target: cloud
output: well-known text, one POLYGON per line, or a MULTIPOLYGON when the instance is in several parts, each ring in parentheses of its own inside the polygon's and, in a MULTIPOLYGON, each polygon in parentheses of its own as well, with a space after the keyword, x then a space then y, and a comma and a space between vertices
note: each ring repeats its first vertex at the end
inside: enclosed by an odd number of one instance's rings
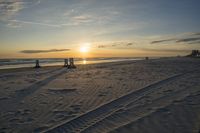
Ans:
POLYGON ((129 48, 128 49, 138 50, 146 52, 160 52, 175 53, 186 53, 191 51, 192 50, 184 49, 160 49, 146 48, 132 47, 128 47, 126 46, 133 45, 135 44, 133 43, 124 43, 124 44, 120 46, 122 47, 118 47, 118 45, 110 45, 112 44, 108 45, 99 45, 98 48, 112 48, 116 47, 115 48, 125 49, 129 48))
POLYGON ((176 41, 177 43, 184 42, 190 42, 199 41, 200 39, 200 37, 197 37, 193 38, 188 38, 180 39, 176 41))
POLYGON ((152 44, 158 44, 166 42, 178 43, 193 44, 198 43, 200 40, 200 35, 199 37, 200 33, 198 32, 194 33, 190 32, 191 33, 187 33, 178 35, 176 35, 175 39, 174 37, 169 39, 169 36, 168 39, 155 40, 150 42, 152 44))
POLYGON ((128 43, 125 45, 129 46, 133 45, 133 43, 128 43))
POLYGON ((7 21, 5 20, 9 19, 18 12, 24 8, 25 2, 24 2, 20 0, 16 1, 18 0, 1 0, 0 3, 0 20, 3 21, 7 21))
POLYGON ((102 45, 98 45, 98 48, 103 48, 101 49, 105 48, 120 49, 124 49, 137 50, 145 52, 153 52, 160 53, 158 52, 169 53, 187 53, 191 51, 190 49, 183 49, 185 48, 181 49, 163 48, 154 48, 148 47, 150 48, 146 47, 145 48, 143 47, 138 46, 140 45, 136 45, 139 43, 133 42, 127 42, 123 41, 125 42, 109 42, 106 44, 102 45))
POLYGON ((63 13, 64 14, 62 15, 67 17, 72 15, 76 12, 75 11, 74 9, 71 9, 66 11, 63 13))
POLYGON ((43 26, 55 27, 59 27, 58 28, 62 26, 60 25, 51 24, 36 22, 27 21, 15 20, 9 20, 9 23, 7 25, 11 27, 20 27, 24 24, 40 25, 43 26))
MULTIPOLYGON (((37 5, 40 3, 40 0, 25 1, 26 0, 0 0, 0 21, 5 22, 6 22, 10 23, 7 21, 11 19, 15 16, 22 10, 25 8, 26 8, 37 5)), ((11 25, 12 25, 14 24, 9 24, 11 25)))
POLYGON ((41 3, 41 0, 37 0, 34 4, 35 5, 37 5, 41 3))
POLYGON ((98 45, 98 48, 106 48, 106 45, 98 45))
POLYGON ((29 21, 19 20, 14 19, 8 20, 7 19, 8 23, 7 26, 10 27, 15 27, 13 28, 20 27, 21 27, 26 24, 32 25, 36 25, 45 26, 58 28, 66 26, 76 26, 81 24, 93 22, 96 19, 93 16, 89 15, 81 15, 77 16, 73 16, 69 17, 70 19, 67 23, 53 24, 46 23, 40 22, 29 21))
POLYGON ((66 23, 56 24, 52 24, 40 22, 29 21, 19 20, 8 20, 8 24, 7 25, 8 27, 12 27, 16 28, 17 27, 21 27, 26 24, 32 25, 36 25, 45 26, 59 28, 65 26, 74 26, 79 25, 84 23, 88 23, 93 21, 92 18, 93 17, 85 16, 75 16, 77 17, 73 17, 71 21, 70 19, 70 22, 66 23))
POLYGON ((200 35, 200 32, 195 32, 193 33, 191 34, 193 35, 200 35))
POLYGON ((172 52, 176 53, 181 52, 182 53, 189 52, 192 50, 182 49, 157 49, 143 48, 138 48, 138 50, 148 51, 157 52, 172 52))
POLYGON ((80 25, 93 24, 97 25, 98 24, 104 24, 108 23, 121 13, 113 9, 105 7, 101 8, 100 7, 92 7, 92 6, 86 10, 85 11, 85 6, 87 6, 89 5, 84 2, 79 2, 81 3, 77 3, 69 7, 69 9, 64 9, 66 10, 62 13, 63 15, 63 20, 65 20, 66 24, 61 24, 64 26, 73 25, 75 26, 80 25), (93 8, 94 8, 96 9, 94 10, 93 8))
POLYGON ((76 15, 72 13, 74 13, 74 10, 72 10, 73 12, 65 13, 68 14, 63 17, 68 17, 67 23, 58 24, 61 26, 77 26, 83 24, 92 23, 90 22, 95 22, 96 21, 94 16, 88 14, 82 15, 76 15))
MULTIPOLYGON (((74 15, 69 16, 69 21, 71 25, 75 25, 88 24, 101 24, 109 22, 111 18, 111 16, 107 15, 101 16, 103 15, 95 14, 87 13, 89 14, 74 15)), ((61 24, 64 25, 66 24, 61 24)))
POLYGON ((119 47, 122 48, 124 47, 125 49, 126 47, 134 45, 134 43, 132 42, 113 42, 111 43, 110 43, 102 45, 98 45, 98 48, 114 48, 112 47, 119 48, 119 47))
POLYGON ((40 20, 40 19, 37 21, 33 20, 19 19, 18 15, 23 12, 29 8, 37 5, 41 3, 43 1, 41 0, 30 0, 32 1, 26 0, 0 0, 0 21, 3 21, 8 27, 15 28, 21 27, 28 24, 31 25, 46 26, 59 28, 60 27, 70 26, 89 25, 96 24, 94 25, 107 23, 111 20, 113 16, 115 16, 119 15, 119 12, 115 11, 116 10, 109 11, 108 10, 106 14, 102 14, 102 12, 95 12, 87 11, 83 11, 83 8, 79 7, 80 5, 75 4, 75 5, 71 7, 67 10, 65 8, 64 12, 62 9, 58 11, 63 11, 59 14, 62 16, 57 15, 62 18, 59 20, 61 21, 55 21, 53 15, 51 24, 47 23, 45 23, 45 20, 40 20))
POLYGON ((30 54, 44 53, 55 52, 61 52, 66 51, 70 51, 70 49, 51 49, 49 50, 26 50, 20 51, 21 53, 30 54))
POLYGON ((188 44, 200 44, 200 39, 199 41, 191 42, 188 44))
POLYGON ((176 39, 167 39, 163 40, 160 40, 152 41, 151 44, 161 43, 165 42, 174 41, 176 39))
POLYGON ((93 21, 92 20, 92 16, 88 15, 81 15, 79 16, 75 16, 71 19, 74 19, 72 20, 78 23, 85 23, 93 21))

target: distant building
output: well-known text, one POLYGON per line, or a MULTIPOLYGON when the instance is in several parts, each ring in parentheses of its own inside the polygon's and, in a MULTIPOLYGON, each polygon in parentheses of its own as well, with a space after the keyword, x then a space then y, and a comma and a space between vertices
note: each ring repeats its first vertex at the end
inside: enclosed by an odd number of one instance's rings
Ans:
POLYGON ((192 57, 200 57, 200 53, 199 50, 192 50, 192 53, 189 55, 187 56, 192 57))

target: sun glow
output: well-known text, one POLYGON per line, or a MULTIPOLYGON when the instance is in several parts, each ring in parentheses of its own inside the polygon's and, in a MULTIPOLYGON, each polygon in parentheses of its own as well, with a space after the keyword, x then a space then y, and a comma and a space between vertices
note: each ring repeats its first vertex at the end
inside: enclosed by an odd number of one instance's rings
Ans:
POLYGON ((82 46, 80 48, 80 52, 85 53, 89 52, 89 47, 90 43, 86 43, 82 44, 82 46))
POLYGON ((84 53, 88 52, 88 47, 84 46, 83 46, 81 47, 80 48, 80 52, 84 53))

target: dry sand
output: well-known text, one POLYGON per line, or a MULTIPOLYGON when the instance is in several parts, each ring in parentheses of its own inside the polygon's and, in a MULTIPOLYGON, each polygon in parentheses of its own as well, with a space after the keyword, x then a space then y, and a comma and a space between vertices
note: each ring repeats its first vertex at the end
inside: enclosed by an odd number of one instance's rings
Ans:
POLYGON ((14 132, 19 133, 36 132, 42 132, 57 133, 64 132, 69 133, 74 132, 105 133, 103 132, 122 133, 200 133, 200 60, 189 58, 166 58, 162 59, 137 61, 129 61, 109 63, 105 63, 93 65, 82 65, 75 69, 69 69, 58 67, 52 67, 37 69, 26 69, 0 70, 0 132, 14 132))

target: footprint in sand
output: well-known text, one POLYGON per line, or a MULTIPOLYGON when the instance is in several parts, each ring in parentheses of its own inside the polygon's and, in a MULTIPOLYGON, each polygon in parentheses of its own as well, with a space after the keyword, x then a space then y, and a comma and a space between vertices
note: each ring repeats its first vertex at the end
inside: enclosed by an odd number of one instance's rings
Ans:
POLYGON ((31 110, 27 109, 20 109, 16 111, 15 114, 15 115, 19 115, 24 116, 29 114, 32 113, 31 110))
POLYGON ((46 129, 50 128, 49 127, 48 125, 43 125, 45 126, 41 126, 35 129, 34 128, 34 133, 39 133, 45 130, 46 129))
POLYGON ((12 123, 17 123, 21 121, 21 119, 19 118, 13 118, 8 121, 12 123))
POLYGON ((100 92, 101 93, 97 95, 100 97, 102 97, 108 95, 109 91, 104 91, 100 92))
POLYGON ((174 90, 165 90, 162 92, 167 93, 169 93, 173 91, 174 90))
POLYGON ((34 119, 30 117, 26 119, 23 123, 32 123, 30 122, 34 121, 34 119))
POLYGON ((0 128, 0 133, 5 133, 10 132, 8 127, 4 127, 0 128))
POLYGON ((9 87, 6 87, 2 89, 7 90, 11 88, 9 87))
POLYGON ((194 101, 195 97, 199 97, 200 94, 196 94, 198 95, 188 96, 188 98, 186 100, 187 105, 195 106, 200 104, 200 101, 199 100, 195 100, 194 101))
POLYGON ((64 120, 66 120, 70 118, 75 117, 77 112, 75 111, 68 111, 58 110, 54 110, 53 113, 55 117, 54 118, 54 119, 49 121, 49 123, 53 123, 57 121, 64 120))
POLYGON ((31 123, 35 120, 33 118, 29 117, 27 118, 15 118, 15 122, 14 120, 12 121, 9 122, 13 122, 17 124, 26 124, 31 123))
POLYGON ((184 101, 180 100, 174 100, 172 103, 172 104, 177 105, 182 103, 184 101))
POLYGON ((25 108, 21 114, 23 115, 27 115, 31 113, 31 110, 27 109, 26 110, 25 108))
POLYGON ((164 113, 162 114, 166 115, 166 117, 171 114, 170 110, 166 108, 161 108, 156 111, 158 113, 164 113))
POLYGON ((3 101, 9 99, 11 97, 0 97, 0 101, 3 101))
POLYGON ((75 111, 79 111, 81 108, 80 109, 81 105, 71 105, 70 107, 75 111))
POLYGON ((34 83, 38 80, 34 79, 26 79, 28 80, 24 80, 27 81, 29 83, 34 83))
POLYGON ((64 94, 71 93, 76 91, 76 89, 65 89, 55 88, 51 88, 53 89, 48 89, 49 92, 55 94, 64 94))

